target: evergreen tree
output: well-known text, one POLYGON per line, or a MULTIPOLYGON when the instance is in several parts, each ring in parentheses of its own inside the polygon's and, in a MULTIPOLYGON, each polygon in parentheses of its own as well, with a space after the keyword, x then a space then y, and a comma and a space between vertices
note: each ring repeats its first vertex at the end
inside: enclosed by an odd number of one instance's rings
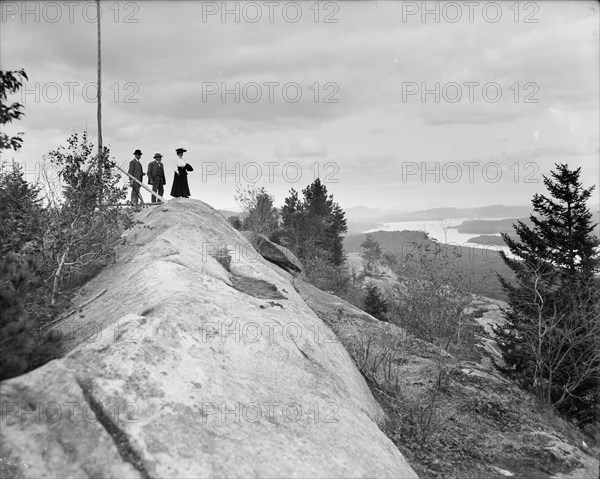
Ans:
POLYGON ((557 164, 550 178, 544 176, 544 183, 552 197, 536 194, 532 200, 534 210, 539 216, 530 215, 532 229, 519 220, 514 227, 519 240, 513 239, 507 234, 502 235, 513 257, 501 253, 502 258, 514 273, 516 284, 500 276, 502 285, 508 295, 511 310, 505 312, 506 324, 496 329, 499 344, 507 366, 506 370, 526 388, 536 391, 544 404, 554 406, 560 411, 583 422, 593 421, 599 399, 600 355, 597 346, 600 342, 599 285, 595 274, 600 270, 599 239, 593 235, 592 215, 586 205, 594 187, 584 188, 579 180, 581 169, 572 170, 565 164, 557 164))
MULTIPOLYGON (((43 243, 42 225, 44 213, 39 196, 40 188, 27 182, 21 169, 13 163, 11 170, 5 170, 3 164, 0 173, 0 380, 16 376, 56 356, 59 350, 58 343, 45 340, 36 341, 37 321, 29 314, 33 309, 39 317, 43 316, 36 304, 43 295, 42 266, 40 251, 43 243)), ((19 119, 24 115, 21 104, 15 103, 9 106, 6 101, 9 94, 15 94, 28 78, 23 69, 19 71, 0 71, 0 126, 19 119)), ((22 147, 22 132, 12 137, 0 131, 0 153, 8 148, 17 151, 22 147)))
POLYGON ((288 245, 299 258, 305 261, 320 262, 325 262, 338 266, 345 262, 343 247, 343 233, 347 232, 347 227, 344 210, 333 200, 333 195, 328 194, 326 187, 318 178, 303 190, 303 197, 302 201, 294 189, 290 190, 290 196, 286 198, 282 211, 282 228, 288 239, 288 245))
POLYGON ((19 253, 27 245, 30 251, 37 249, 40 238, 40 220, 42 213, 41 199, 39 198, 40 188, 27 182, 21 169, 17 164, 13 164, 10 171, 0 171, 0 252, 3 256, 9 252, 19 253))
POLYGON ((388 311, 388 304, 376 285, 369 283, 366 287, 366 294, 364 302, 364 311, 376 318, 382 321, 387 321, 386 314, 388 311))
POLYGON ((284 233, 283 243, 293 251, 297 253, 299 248, 300 234, 301 230, 299 226, 301 205, 297 191, 293 187, 290 191, 290 196, 284 199, 284 204, 281 209, 281 228, 284 233))
POLYGON ((345 218, 345 213, 337 203, 333 203, 332 207, 332 211, 329 217, 326 232, 330 253, 330 260, 335 265, 342 265, 346 259, 343 246, 343 238, 342 233, 347 232, 347 222, 345 218))

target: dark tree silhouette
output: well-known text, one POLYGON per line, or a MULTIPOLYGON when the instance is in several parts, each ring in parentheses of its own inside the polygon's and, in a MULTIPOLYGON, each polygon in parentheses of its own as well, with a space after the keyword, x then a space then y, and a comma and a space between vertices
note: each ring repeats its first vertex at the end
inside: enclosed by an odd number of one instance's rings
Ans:
POLYGON ((376 285, 369 283, 366 287, 366 294, 364 302, 364 311, 370 314, 374 317, 382 321, 388 321, 386 314, 388 311, 388 304, 376 285))
POLYGON ((324 261, 336 266, 342 265, 345 261, 343 246, 343 234, 347 231, 347 227, 344 210, 333 200, 333 195, 328 194, 326 186, 318 178, 302 191, 303 195, 302 201, 294 189, 290 190, 290 196, 285 199, 281 212, 282 218, 282 229, 286 237, 288 245, 301 260, 308 261, 324 261))
POLYGON ((531 215, 532 229, 520 221, 513 227, 519 239, 513 239, 507 234, 502 235, 513 257, 500 253, 504 261, 514 273, 516 284, 500 276, 502 285, 508 295, 511 310, 505 312, 506 324, 496 329, 500 346, 507 366, 506 371, 518 380, 526 389, 535 390, 544 404, 553 405, 560 411, 583 422, 591 422, 597 414, 597 405, 600 398, 598 383, 600 379, 600 345, 599 283, 595 274, 600 270, 599 240, 593 233, 592 214, 586 206, 594 187, 584 188, 580 180, 581 169, 570 170, 567 164, 557 164, 550 178, 544 176, 544 183, 551 197, 535 194, 532 200, 534 210, 539 216, 531 215))

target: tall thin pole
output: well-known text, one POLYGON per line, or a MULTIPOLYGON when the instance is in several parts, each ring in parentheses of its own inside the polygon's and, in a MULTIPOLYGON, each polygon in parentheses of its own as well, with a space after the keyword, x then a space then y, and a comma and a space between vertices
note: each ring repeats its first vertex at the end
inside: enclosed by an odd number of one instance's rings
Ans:
MULTIPOLYGON (((101 82, 101 17, 100 0, 96 0, 97 8, 97 115, 98 137, 98 169, 100 181, 102 183, 103 155, 102 125, 101 96, 102 91, 101 82)), ((101 203, 102 193, 99 199, 101 203)), ((102 184, 100 184, 100 188, 102 189, 102 184)))

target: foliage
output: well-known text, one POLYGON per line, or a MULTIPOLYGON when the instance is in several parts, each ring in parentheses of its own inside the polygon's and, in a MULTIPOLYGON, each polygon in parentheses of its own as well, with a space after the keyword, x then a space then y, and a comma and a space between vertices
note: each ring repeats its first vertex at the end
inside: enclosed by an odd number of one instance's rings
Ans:
POLYGON ((243 229, 243 225, 242 220, 238 217, 240 216, 231 216, 228 218, 228 222, 232 225, 235 230, 242 231, 243 229))
POLYGON ((399 281, 396 285, 396 295, 392 304, 393 320, 410 333, 419 338, 442 347, 447 351, 451 345, 456 346, 462 343, 472 341, 465 328, 470 317, 465 311, 471 301, 471 296, 468 292, 470 280, 457 265, 458 259, 456 250, 441 247, 438 243, 432 247, 422 244, 415 246, 413 252, 407 254, 404 262, 397 272, 399 281))
POLYGON ((43 259, 43 240, 42 227, 46 215, 39 197, 39 186, 29 184, 24 177, 24 173, 17 165, 13 164, 11 170, 0 172, 0 309, 2 313, 0 317, 0 379, 11 377, 22 373, 58 355, 60 345, 55 341, 51 341, 39 333, 38 326, 52 314, 44 304, 43 299, 48 294, 44 281, 47 273, 43 259))
POLYGON ((8 378, 25 372, 59 355, 61 349, 60 336, 45 333, 45 326, 52 322, 66 305, 72 289, 80 285, 114 259, 114 248, 120 240, 120 235, 128 221, 115 203, 125 196, 125 188, 118 185, 120 179, 112 162, 108 160, 108 150, 104 149, 102 174, 98 173, 98 162, 84 132, 80 140, 76 134, 69 139, 68 148, 60 148, 48 154, 49 164, 44 171, 44 185, 31 185, 25 179, 22 171, 15 165, 11 171, 0 173, 0 249, 2 253, 0 289, 0 304, 2 311, 0 322, 1 339, 0 344, 0 378, 8 378), (50 166, 56 170, 58 182, 49 177, 50 166), (102 200, 110 205, 97 206, 102 200), (41 191, 46 192, 46 197, 40 198, 41 191))
MULTIPOLYGON (((21 169, 16 164, 12 164, 12 168, 0 170, 0 374, 0 380, 20 374, 58 355, 59 344, 38 335, 37 326, 39 320, 44 318, 48 312, 38 304, 44 295, 41 227, 44 215, 40 197, 40 188, 27 182, 21 169)), ((23 80, 28 80, 24 70, 14 72, 0 70, 0 124, 4 125, 20 118, 24 115, 21 104, 17 103, 7 106, 7 95, 16 93, 22 85, 23 80)), ((2 132, 0 136, 0 152, 6 149, 19 150, 23 144, 20 136, 10 137, 2 132)))
POLYGON ((503 233, 503 238, 510 250, 512 257, 502 253, 503 260, 514 273, 517 282, 515 286, 501 276, 501 282, 509 297, 511 310, 505 312, 506 324, 495 331, 507 366, 506 371, 525 388, 536 392, 543 404, 550 406, 584 424, 598 419, 600 368, 600 353, 597 346, 600 342, 600 284, 595 275, 600 269, 599 239, 593 235, 592 215, 586 205, 594 187, 584 188, 579 180, 580 168, 571 171, 566 164, 557 164, 550 178, 544 176, 544 182, 552 198, 537 194, 531 200, 538 217, 531 215, 532 228, 520 221, 514 226, 518 240, 503 233))
POLYGON ((268 193, 264 187, 259 188, 253 185, 243 188, 239 185, 237 185, 234 197, 245 214, 242 229, 251 231, 257 234, 263 234, 268 237, 278 227, 279 217, 277 210, 274 206, 274 197, 268 193))
POLYGON ((370 335, 364 338, 359 335, 359 342, 358 349, 351 352, 359 369, 367 380, 375 395, 385 397, 385 404, 393 404, 392 411, 396 419, 400 419, 401 427, 396 436, 409 437, 410 442, 420 450, 427 444, 431 436, 439 431, 444 421, 441 396, 448 389, 449 379, 453 366, 449 365, 444 357, 438 357, 433 368, 427 372, 427 377, 425 382, 432 385, 424 389, 424 394, 407 393, 406 382, 402 368, 408 361, 412 352, 414 339, 405 334, 386 344, 379 339, 374 338, 370 335))
POLYGON ((39 250, 40 246, 39 228, 43 212, 42 210, 39 186, 30 184, 25 180, 23 170, 16 164, 12 164, 12 169, 0 171, 0 254, 4 256, 10 252, 21 252, 24 248, 30 251, 39 250))
MULTIPOLYGON (((499 273, 507 277, 511 275, 511 271, 504 263, 495 247, 484 248, 471 246, 462 246, 448 247, 427 238, 425 232, 405 231, 377 231, 369 234, 380 244, 383 253, 381 263, 389 267, 392 271, 396 271, 402 264, 409 253, 414 253, 418 244, 429 245, 430 249, 450 248, 456 252, 453 267, 465 277, 472 277, 468 284, 471 293, 506 301, 507 297, 496 274, 499 273)), ((346 236, 344 240, 344 248, 347 253, 363 253, 361 245, 366 238, 366 234, 346 236)))
POLYGON ((388 307, 387 302, 377 286, 369 282, 366 287, 366 291, 363 310, 381 321, 387 321, 386 315, 388 311, 388 307))
MULTIPOLYGON (((9 94, 15 94, 22 86, 24 80, 29 80, 24 70, 22 69, 18 71, 4 71, 0 70, 0 125, 4 125, 15 120, 19 120, 25 113, 22 111, 23 105, 16 102, 7 107, 7 99, 9 94)), ((11 137, 4 132, 0 132, 0 152, 6 149, 11 149, 15 151, 20 150, 23 139, 19 136, 24 134, 20 131, 17 136, 11 137)))
POLYGON ((38 301, 45 293, 42 278, 41 264, 35 256, 28 254, 19 255, 11 252, 0 261, 0 309, 2 313, 0 320, 0 380, 21 374, 56 357, 60 354, 60 342, 55 338, 43 335, 38 328, 40 320, 44 318, 44 311, 39 308, 44 306, 38 301))
POLYGON ((376 268, 380 260, 381 260, 382 252, 380 244, 374 239, 372 235, 367 234, 365 241, 360 246, 365 250, 362 254, 363 263, 365 274, 372 274, 376 272, 376 268))
POLYGON ((335 266, 317 258, 314 258, 304 263, 306 276, 309 282, 321 290, 332 293, 347 301, 357 307, 362 309, 364 293, 361 287, 353 277, 346 265, 335 266))
POLYGON ((396 255, 390 252, 386 252, 382 254, 384 255, 382 260, 385 265, 392 269, 396 269, 399 265, 398 259, 396 255))
POLYGON ((345 261, 343 246, 343 235, 347 230, 345 214, 339 205, 333 201, 333 195, 329 195, 325 186, 318 177, 313 183, 309 185, 302 191, 303 199, 299 198, 298 192, 293 189, 290 190, 290 196, 285 199, 281 212, 282 218, 282 228, 287 239, 286 245, 304 262, 313 261, 323 261, 336 266, 342 265, 345 261))
POLYGON ((65 277, 69 278, 73 277, 79 282, 84 281, 106 263, 111 261, 125 220, 123 212, 115 205, 126 195, 126 185, 119 186, 120 176, 116 170, 114 162, 109 159, 108 149, 104 149, 100 176, 95 169, 99 164, 93 153, 93 145, 88 141, 86 132, 80 137, 75 133, 69 138, 67 147, 60 147, 47 155, 51 164, 58 169, 58 177, 65 183, 60 191, 55 184, 49 185, 48 208, 48 219, 44 232, 45 254, 48 260, 53 266, 53 283, 51 304, 55 303, 56 297, 65 277), (101 207, 96 207, 102 200, 108 204, 101 207))

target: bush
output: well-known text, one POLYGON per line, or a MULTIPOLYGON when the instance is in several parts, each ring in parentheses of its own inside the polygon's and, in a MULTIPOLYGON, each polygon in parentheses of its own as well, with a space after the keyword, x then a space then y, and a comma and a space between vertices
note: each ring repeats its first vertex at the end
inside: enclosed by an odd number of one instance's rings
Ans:
POLYGON ((39 261, 32 255, 19 255, 15 253, 10 253, 0 261, 0 309, 2 313, 0 320, 0 380, 16 376, 42 364, 58 356, 60 352, 60 342, 47 337, 41 333, 41 327, 49 315, 38 299, 47 297, 47 292, 44 288, 39 261))
POLYGON ((234 197, 245 215, 243 223, 242 229, 251 231, 258 234, 263 234, 268 237, 278 226, 279 219, 277 210, 273 207, 274 197, 268 193, 264 187, 249 186, 245 189, 238 185, 234 197))
POLYGON ((365 241, 360 245, 364 250, 362 254, 361 254, 363 262, 364 270, 365 275, 372 275, 377 273, 377 266, 381 259, 382 253, 381 247, 379 243, 374 239, 372 235, 367 234, 365 241))
POLYGON ((408 385, 404 382, 401 368, 408 360, 411 338, 405 334, 388 345, 383 345, 371 336, 361 338, 357 350, 350 351, 359 369, 368 382, 375 395, 383 394, 384 400, 392 405, 395 413, 401 419, 398 425, 399 429, 395 435, 395 439, 406 445, 419 449, 426 445, 431 436, 438 432, 445 420, 441 397, 448 389, 450 376, 454 367, 446 362, 445 358, 439 357, 422 382, 432 384, 416 395, 412 390, 409 395, 404 389, 408 385))
POLYGON ((98 172, 98 158, 93 155, 93 145, 88 142, 85 131, 80 139, 76 133, 68 139, 68 148, 60 147, 48 154, 49 162, 58 169, 58 176, 64 183, 62 190, 58 189, 56 183, 47 182, 49 192, 48 196, 47 221, 45 225, 44 238, 45 247, 44 252, 48 262, 52 265, 53 277, 51 304, 55 304, 61 288, 74 284, 79 284, 87 280, 113 259, 115 248, 120 241, 120 236, 124 225, 128 222, 124 213, 117 205, 119 201, 125 198, 126 186, 119 186, 120 176, 115 168, 115 163, 108 158, 108 151, 105 147, 103 154, 101 173, 98 172), (67 284, 63 284, 65 277, 69 279, 67 284))
POLYGON ((364 306, 363 310, 379 320, 388 322, 387 316, 388 308, 387 302, 376 285, 369 283, 366 287, 366 293, 364 301, 364 306))
POLYGON ((457 266, 458 259, 453 251, 443 250, 437 244, 432 250, 430 246, 418 245, 414 253, 410 253, 397 273, 400 279, 396 287, 396 297, 392 305, 393 313, 393 320, 410 333, 419 338, 441 347, 448 351, 450 347, 466 346, 471 349, 473 338, 472 334, 465 337, 465 327, 470 316, 464 312, 471 302, 471 296, 468 292, 469 279, 462 275, 457 266))
POLYGON ((242 220, 238 217, 240 216, 231 216, 228 218, 228 222, 232 225, 235 230, 242 231, 243 229, 243 225, 242 220))
POLYGON ((364 293, 361 287, 354 280, 346 265, 339 266, 335 266, 318 259, 310 260, 305 263, 305 272, 310 283, 322 290, 335 294, 348 302, 361 309, 363 308, 363 301, 364 293))
POLYGON ((119 244, 121 233, 129 221, 124 213, 114 205, 125 196, 125 186, 118 186, 119 178, 105 148, 99 172, 97 157, 92 154, 92 148, 84 132, 81 142, 76 134, 70 138, 68 148, 61 148, 48 154, 51 163, 57 169, 59 182, 51 181, 46 173, 44 188, 27 183, 18 167, 0 174, 0 249, 2 256, 0 263, 0 305, 2 312, 0 319, 0 380, 24 373, 58 356, 61 350, 60 336, 47 335, 44 329, 67 305, 73 289, 92 277, 115 257, 115 246, 119 244), (41 190, 46 192, 46 199, 40 198, 41 190))

